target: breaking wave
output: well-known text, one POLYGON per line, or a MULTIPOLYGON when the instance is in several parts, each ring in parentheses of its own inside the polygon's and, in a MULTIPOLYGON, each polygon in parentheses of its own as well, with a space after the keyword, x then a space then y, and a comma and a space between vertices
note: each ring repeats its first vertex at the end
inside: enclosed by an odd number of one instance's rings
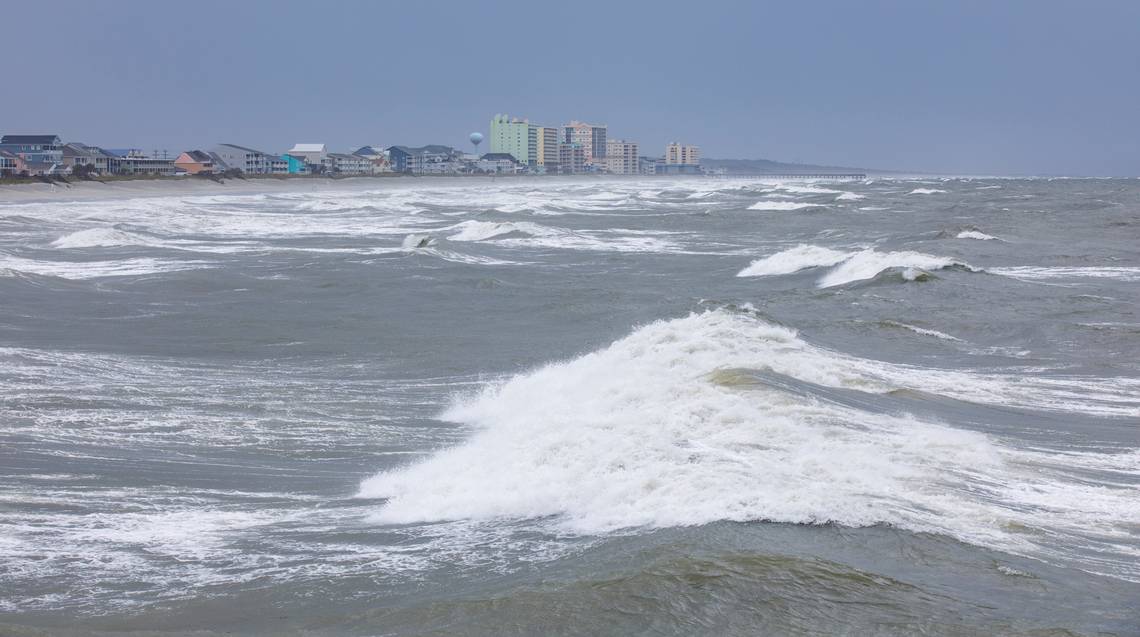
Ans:
POLYGON ((760 201, 748 207, 749 210, 778 211, 787 211, 818 207, 824 207, 819 204, 787 201, 760 201))
POLYGON ((972 271, 977 270, 968 264, 946 257, 932 255, 911 251, 887 252, 878 252, 872 249, 866 249, 852 255, 819 280, 818 285, 821 289, 873 278, 886 271, 897 269, 902 271, 906 280, 917 280, 926 272, 956 266, 963 267, 972 271))
MULTIPOLYGON (((721 520, 862 526, 885 523, 916 531, 943 533, 968 542, 1029 554, 1065 555, 1091 524, 1096 524, 1106 552, 1140 520, 1140 509, 1130 505, 1131 489, 1104 489, 1039 467, 1059 461, 1051 455, 1004 446, 992 436, 920 420, 903 412, 864 411, 864 401, 829 400, 830 395, 890 396, 893 389, 910 389, 1002 404, 1067 400, 1073 386, 1039 386, 1023 378, 908 367, 848 356, 811 346, 789 329, 767 324, 747 315, 718 310, 650 324, 596 352, 515 376, 476 395, 461 398, 441 417, 477 428, 471 439, 417 464, 377 475, 362 482, 358 496, 386 499, 373 521, 394 524, 461 519, 540 519, 577 533, 603 533, 619 529, 695 525, 721 520), (1041 533, 1012 532, 1022 528, 1041 529, 1041 533)), ((1140 472, 1140 458, 1091 453, 1089 465, 1130 474, 1140 472)), ((1134 412, 1140 401, 1113 393, 1134 412)), ((1066 456, 1063 464, 1070 468, 1084 461, 1066 456)), ((1096 379, 1105 388, 1118 379, 1096 379)))
POLYGON ((145 236, 113 228, 91 228, 70 233, 61 237, 51 243, 52 247, 64 249, 73 249, 95 247, 116 247, 140 245, 145 246, 160 246, 162 242, 145 236))
POLYGON ((888 270, 899 270, 905 280, 921 280, 925 272, 957 266, 973 271, 979 271, 968 264, 946 257, 929 255, 912 251, 880 252, 870 248, 855 252, 835 250, 830 248, 806 244, 795 247, 755 261, 738 273, 738 277, 783 275, 814 267, 834 267, 818 281, 818 287, 825 288, 873 278, 888 270))
POLYGON ((997 240, 997 237, 975 230, 963 230, 956 235, 956 238, 963 239, 986 240, 997 240))
POLYGON ((402 241, 401 246, 402 250, 410 251, 431 246, 434 242, 434 240, 429 234, 408 234, 402 241))
POLYGON ((453 241, 481 241, 515 233, 520 233, 530 235, 550 235, 550 230, 541 225, 527 222, 491 222, 470 220, 455 225, 451 229, 460 231, 447 238, 453 241))
POLYGON ((795 247, 755 261, 736 275, 740 277, 764 276, 790 274, 807 268, 833 266, 849 258, 854 253, 835 250, 814 245, 802 244, 795 247))

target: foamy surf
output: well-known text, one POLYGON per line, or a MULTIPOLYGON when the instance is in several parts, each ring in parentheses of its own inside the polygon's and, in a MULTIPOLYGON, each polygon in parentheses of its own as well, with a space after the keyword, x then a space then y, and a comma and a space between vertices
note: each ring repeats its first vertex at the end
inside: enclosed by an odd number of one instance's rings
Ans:
MULTIPOLYGON (((563 529, 578 533, 604 533, 624 528, 698 525, 720 520, 863 526, 885 523, 914 531, 944 533, 968 542, 1026 554, 1066 558, 1072 549, 1065 544, 1095 523, 1107 537, 1123 537, 1140 516, 1128 490, 1106 490, 1031 467, 1049 457, 1005 446, 993 437, 896 414, 870 413, 778 389, 756 379, 751 370, 765 370, 811 384, 884 391, 892 374, 932 392, 962 387, 962 374, 933 383, 937 369, 915 375, 883 363, 846 357, 808 345, 793 331, 723 310, 647 325, 602 350, 510 378, 473 396, 461 397, 441 417, 476 429, 467 443, 439 452, 425 461, 368 478, 360 485, 360 497, 388 499, 373 518, 379 523, 397 524, 460 519, 551 519, 563 529), (1043 529, 1034 536, 1010 531, 1012 527, 1043 529)), ((991 383, 992 390, 1016 392, 1015 386, 977 376, 972 383, 991 383)), ((1094 454, 1093 466, 1103 466, 1106 454, 1094 454)))
POLYGON ((971 265, 949 258, 910 251, 880 252, 870 248, 857 251, 844 251, 808 244, 803 244, 755 261, 738 273, 737 277, 769 276, 790 274, 806 269, 820 267, 833 267, 817 281, 820 288, 832 287, 874 278, 884 272, 897 269, 903 278, 910 281, 921 279, 926 272, 956 266, 976 271, 971 265))
POLYGON ((452 241, 482 241, 515 233, 539 236, 552 234, 551 230, 538 224, 526 222, 492 222, 469 220, 457 224, 449 229, 459 231, 447 237, 452 241))
POLYGON ((1111 279, 1128 282, 1135 282, 1140 281, 1140 267, 1127 266, 1051 267, 1025 266, 987 268, 989 272, 1027 281, 1048 280, 1111 279))
POLYGON ((766 211, 791 211, 812 208, 824 207, 819 204, 798 202, 771 200, 767 200, 758 202, 748 207, 749 210, 766 211))
POLYGON ((997 240, 997 237, 987 234, 977 230, 963 230, 956 235, 956 238, 961 239, 966 239, 981 240, 985 241, 990 240, 997 240))
POLYGON ((90 228, 83 230, 76 231, 58 238, 51 243, 51 247, 63 249, 78 249, 96 247, 152 246, 161 246, 163 242, 134 233, 114 228, 90 228))
POLYGON ((755 261, 738 273, 737 277, 767 276, 789 274, 808 268, 833 266, 849 258, 853 253, 807 244, 801 244, 794 247, 755 261))
POLYGON ((963 267, 970 270, 976 270, 971 265, 950 258, 911 251, 887 252, 879 252, 872 249, 866 249, 852 255, 822 277, 817 284, 821 288, 833 287, 863 280, 871 279, 888 270, 899 269, 907 280, 917 280, 925 272, 956 266, 963 267))

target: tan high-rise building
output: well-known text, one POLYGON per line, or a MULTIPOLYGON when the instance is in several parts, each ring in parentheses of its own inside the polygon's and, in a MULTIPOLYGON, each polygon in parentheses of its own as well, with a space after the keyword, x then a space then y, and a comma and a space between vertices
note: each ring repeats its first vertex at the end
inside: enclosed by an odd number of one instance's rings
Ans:
POLYGON ((543 166, 546 172, 558 172, 558 167, 560 162, 559 141, 559 132, 557 128, 553 127, 537 127, 537 165, 543 166))
POLYGON ((699 148, 696 146, 684 145, 674 142, 667 145, 665 156, 665 164, 674 164, 697 165, 700 163, 699 148))
POLYGON ((635 142, 630 142, 622 140, 607 140, 607 153, 604 159, 606 171, 612 174, 629 175, 639 174, 639 145, 635 142))
POLYGON ((581 146, 585 155, 585 159, 587 163, 604 158, 606 154, 607 127, 603 125, 593 125, 574 120, 563 126, 563 143, 575 143, 581 146))

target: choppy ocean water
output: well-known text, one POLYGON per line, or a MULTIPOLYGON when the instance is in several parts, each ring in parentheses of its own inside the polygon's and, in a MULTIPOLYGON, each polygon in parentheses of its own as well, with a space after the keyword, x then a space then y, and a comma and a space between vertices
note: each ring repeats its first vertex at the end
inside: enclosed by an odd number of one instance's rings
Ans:
POLYGON ((163 194, 0 200, 0 631, 306 634, 1140 634, 1140 180, 899 179, 837 184, 714 180, 423 180, 163 194))

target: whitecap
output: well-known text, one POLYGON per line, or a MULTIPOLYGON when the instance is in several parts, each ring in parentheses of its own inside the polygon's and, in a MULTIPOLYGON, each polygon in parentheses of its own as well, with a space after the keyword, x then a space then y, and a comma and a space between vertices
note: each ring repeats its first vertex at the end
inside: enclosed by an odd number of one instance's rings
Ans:
POLYGON ((60 237, 51 243, 52 247, 63 249, 72 249, 96 247, 118 247, 139 245, 144 246, 161 245, 161 242, 133 233, 113 228, 102 227, 80 230, 60 237))
POLYGON ((449 236, 448 239, 454 241, 481 241, 513 233, 522 233, 532 235, 540 235, 551 234, 550 230, 541 225, 527 222, 491 222, 471 220, 451 226, 448 230, 458 230, 458 232, 449 236))
POLYGON ((818 204, 784 201, 769 201, 761 201, 749 206, 748 210, 779 211, 787 211, 818 207, 822 207, 818 204))
POLYGON ((767 276, 793 273, 807 268, 833 266, 847 259, 854 253, 835 250, 814 245, 802 244, 797 246, 754 261, 750 265, 739 272, 737 277, 767 276))
POLYGON ((866 249, 852 255, 819 280, 818 287, 823 288, 841 285, 861 280, 870 279, 887 270, 894 269, 902 269, 907 280, 915 280, 925 271, 936 270, 958 265, 974 271, 973 267, 948 257, 937 256, 911 251, 889 252, 878 252, 872 249, 866 249))
POLYGON ((963 239, 986 240, 996 240, 997 238, 991 235, 975 230, 963 230, 956 235, 956 238, 963 239))
MULTIPOLYGON (((721 520, 864 526, 883 523, 913 531, 941 533, 968 542, 1022 554, 1064 558, 1086 549, 1077 542, 1096 542, 1103 555, 1125 570, 1131 558, 1113 544, 1140 521, 1131 490, 1101 488, 1040 467, 1045 455, 1005 445, 997 438, 907 416, 870 412, 813 398, 812 385, 880 393, 899 386, 971 399, 1048 404, 1047 397, 1065 397, 1082 384, 1066 379, 1054 387, 1029 379, 902 366, 842 355, 807 344, 792 330, 767 324, 742 314, 718 310, 650 324, 598 351, 509 378, 474 395, 462 396, 440 417, 475 429, 470 440, 406 467, 381 473, 362 482, 359 497, 387 499, 372 518, 376 523, 397 524, 450 520, 532 519, 577 533, 604 533, 619 529, 699 525, 721 520), (767 373, 808 385, 806 396, 763 381, 767 373), (1046 534, 1023 534, 1012 528, 1046 528, 1046 534), (1091 524, 1104 541, 1086 536, 1091 524)), ((1082 459, 1074 456, 1068 466, 1081 466, 1082 459)))

